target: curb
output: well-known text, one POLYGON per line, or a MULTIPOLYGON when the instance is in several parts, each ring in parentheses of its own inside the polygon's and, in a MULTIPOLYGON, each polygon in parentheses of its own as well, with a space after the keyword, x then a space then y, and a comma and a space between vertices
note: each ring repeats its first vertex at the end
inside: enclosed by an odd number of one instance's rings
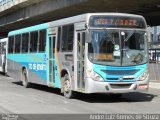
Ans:
POLYGON ((149 88, 160 89, 160 83, 156 82, 149 82, 149 88))

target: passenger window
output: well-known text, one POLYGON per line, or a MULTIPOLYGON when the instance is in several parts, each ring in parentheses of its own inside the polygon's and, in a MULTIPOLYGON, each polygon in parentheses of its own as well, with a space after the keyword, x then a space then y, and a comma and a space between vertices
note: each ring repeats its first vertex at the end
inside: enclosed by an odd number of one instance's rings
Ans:
POLYGON ((1 43, 0 44, 0 54, 2 54, 2 49, 3 47, 1 43))
POLYGON ((39 45, 38 43, 39 47, 39 52, 44 52, 46 47, 46 30, 40 30, 39 33, 39 45))
POLYGON ((36 32, 31 32, 30 35, 30 52, 37 52, 37 48, 38 38, 38 31, 34 31, 36 32))
POLYGON ((8 49, 8 53, 13 53, 14 47, 14 36, 9 37, 9 38, 8 42, 9 40, 8 49))
POLYGON ((61 33, 61 27, 59 27, 58 30, 58 37, 57 42, 58 40, 57 45, 57 51, 60 51, 61 39, 61 35, 62 31, 61 33))
POLYGON ((16 35, 15 38, 15 53, 20 53, 21 40, 21 35, 16 35))
POLYGON ((28 52, 28 48, 29 38, 29 33, 24 33, 26 34, 22 34, 22 53, 27 53, 28 52))
POLYGON ((5 45, 6 47, 5 42, 1 42, 3 43, 0 43, 0 54, 5 54, 5 45))
POLYGON ((66 25, 68 26, 63 26, 62 35, 62 45, 61 48, 62 46, 62 51, 72 51, 73 49, 73 44, 74 30, 74 25, 66 25))

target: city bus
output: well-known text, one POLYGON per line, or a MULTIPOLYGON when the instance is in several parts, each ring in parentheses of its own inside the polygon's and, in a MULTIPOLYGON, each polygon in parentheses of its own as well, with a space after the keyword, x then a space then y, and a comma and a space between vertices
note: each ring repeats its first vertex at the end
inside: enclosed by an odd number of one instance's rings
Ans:
POLYGON ((148 61, 148 34, 146 22, 142 16, 123 13, 88 13, 84 14, 62 19, 29 27, 9 32, 8 36, 9 40, 7 59, 7 67, 8 75, 18 80, 22 80, 23 87, 29 87, 30 83, 40 84, 60 89, 63 94, 66 98, 70 98, 74 97, 75 93, 107 93, 112 95, 121 96, 123 93, 147 91, 149 86, 148 61))
POLYGON ((6 60, 7 48, 7 44, 8 38, 2 38, 4 39, 0 39, 0 72, 4 74, 6 74, 7 70, 6 69, 6 60))

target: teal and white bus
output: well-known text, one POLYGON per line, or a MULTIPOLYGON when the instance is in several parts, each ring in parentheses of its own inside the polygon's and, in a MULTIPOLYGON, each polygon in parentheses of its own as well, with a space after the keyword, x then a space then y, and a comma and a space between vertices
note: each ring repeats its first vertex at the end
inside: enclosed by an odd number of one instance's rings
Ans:
POLYGON ((33 26, 9 32, 8 36, 9 40, 8 48, 7 63, 8 74, 14 78, 22 81, 24 87, 28 87, 30 82, 31 83, 46 85, 50 87, 59 88, 66 98, 71 98, 75 92, 90 93, 107 93, 119 95, 123 93, 147 91, 149 86, 148 61, 148 45, 147 45, 149 37, 145 20, 142 16, 122 13, 88 13, 51 22, 33 26))

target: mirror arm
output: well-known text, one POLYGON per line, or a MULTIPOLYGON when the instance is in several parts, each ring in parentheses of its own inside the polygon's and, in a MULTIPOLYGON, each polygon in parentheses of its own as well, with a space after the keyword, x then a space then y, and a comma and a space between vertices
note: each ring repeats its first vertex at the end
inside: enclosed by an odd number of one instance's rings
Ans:
POLYGON ((90 29, 88 25, 87 24, 85 25, 86 31, 86 36, 85 40, 87 43, 91 43, 90 33, 90 29))

